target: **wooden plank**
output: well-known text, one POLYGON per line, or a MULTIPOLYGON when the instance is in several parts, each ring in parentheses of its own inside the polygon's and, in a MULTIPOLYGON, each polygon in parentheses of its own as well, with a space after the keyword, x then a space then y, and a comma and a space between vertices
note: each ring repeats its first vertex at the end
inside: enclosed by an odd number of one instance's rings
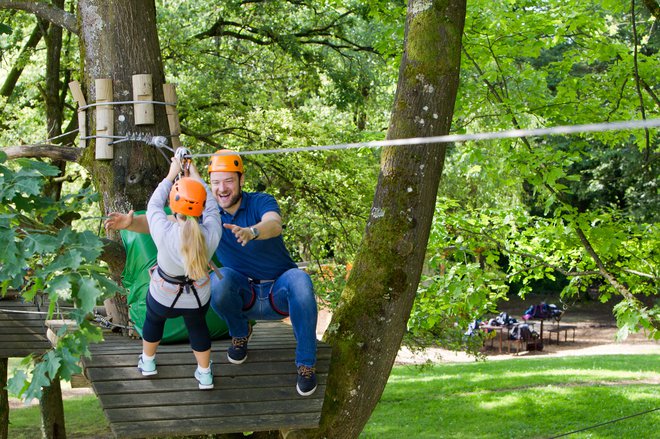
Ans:
POLYGON ((221 413, 223 417, 240 416, 251 413, 258 413, 262 415, 274 415, 282 413, 282 405, 286 404, 288 410, 297 413, 312 413, 320 411, 323 401, 318 399, 309 401, 305 398, 294 398, 286 400, 281 399, 270 402, 220 403, 208 403, 197 406, 193 406, 184 404, 167 406, 162 405, 149 407, 111 409, 106 411, 110 422, 136 422, 166 420, 175 420, 183 418, 189 421, 200 418, 211 418, 221 413))
MULTIPOLYGON (((188 378, 158 379, 154 376, 131 380, 94 382, 94 389, 98 395, 132 395, 164 393, 175 391, 183 391, 180 389, 196 390, 197 382, 190 373, 188 378)), ((255 387, 262 389, 273 387, 292 387, 295 383, 296 373, 278 375, 246 376, 219 376, 214 372, 215 390, 225 391, 227 389, 246 389, 255 387)), ((327 378, 326 374, 317 374, 318 384, 324 385, 327 378)), ((156 400, 151 403, 145 401, 145 405, 153 404, 160 405, 160 401, 156 400)), ((222 398, 228 397, 222 394, 222 398)))
POLYGON ((212 354, 215 387, 211 390, 199 390, 193 375, 197 363, 187 343, 159 346, 157 355, 158 375, 145 377, 140 374, 136 366, 142 342, 109 334, 105 342, 89 347, 93 357, 83 359, 86 375, 90 380, 113 431, 119 437, 131 437, 215 434, 233 432, 307 428, 317 428, 323 403, 331 353, 329 346, 319 342, 317 354, 317 391, 309 397, 302 397, 296 393, 295 342, 291 327, 278 322, 259 322, 254 328, 247 361, 239 366, 229 363, 226 356, 229 339, 213 341, 212 354))
POLYGON ((136 438, 161 435, 166 432, 167 436, 188 435, 203 435, 236 432, 242 432, 276 430, 285 426, 291 429, 297 429, 312 428, 319 425, 320 414, 311 416, 307 414, 292 414, 288 414, 255 416, 250 414, 239 417, 224 417, 218 414, 211 418, 202 418, 189 422, 181 422, 184 420, 147 421, 136 423, 112 423, 111 427, 116 436, 120 438, 136 438))
MULTIPOLYGON (((196 381, 192 377, 185 384, 185 390, 175 391, 161 387, 156 391, 148 393, 130 393, 103 395, 99 395, 100 404, 104 409, 153 407, 180 404, 194 405, 216 403, 225 403, 232 404, 237 403, 274 401, 294 399, 300 399, 310 402, 316 399, 323 399, 325 384, 327 377, 323 376, 323 382, 319 381, 318 391, 308 397, 302 397, 297 394, 295 387, 295 375, 292 375, 288 384, 284 386, 268 388, 264 387, 254 387, 249 388, 229 389, 223 387, 221 382, 212 390, 199 390, 196 386, 196 381)), ((291 411, 284 404, 280 411, 285 412, 291 411)))
MULTIPOLYGON (((233 376, 237 375, 248 376, 252 376, 262 374, 278 374, 295 373, 295 367, 293 359, 285 362, 255 363, 248 361, 240 365, 236 365, 228 363, 224 364, 219 362, 214 362, 213 366, 214 372, 217 376, 233 376)), ((86 375, 90 381, 95 382, 113 380, 117 381, 122 380, 141 379, 145 378, 137 371, 137 357, 135 357, 132 366, 117 367, 89 368, 85 365, 87 371, 86 375)), ((160 379, 170 379, 190 376, 196 365, 192 352, 187 364, 163 365, 159 363, 160 355, 157 355, 157 366, 158 374, 154 376, 160 379)), ((317 360, 317 367, 325 366, 330 360, 317 360)))

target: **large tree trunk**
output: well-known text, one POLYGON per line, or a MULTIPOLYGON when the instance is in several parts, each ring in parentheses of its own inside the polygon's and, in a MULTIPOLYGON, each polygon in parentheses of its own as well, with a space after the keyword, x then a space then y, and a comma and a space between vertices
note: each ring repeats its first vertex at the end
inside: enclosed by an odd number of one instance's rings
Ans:
MULTIPOLYGON (((79 0, 78 7, 80 30, 79 35, 84 64, 84 83, 87 93, 87 103, 96 101, 95 78, 112 78, 113 101, 133 101, 132 76, 136 74, 152 74, 154 100, 162 102, 164 75, 156 26, 156 13, 154 0, 114 1, 102 0, 79 0)), ((170 166, 155 147, 139 141, 122 142, 114 145, 114 158, 110 160, 95 160, 95 141, 90 141, 81 163, 89 170, 101 198, 101 208, 104 213, 114 211, 127 212, 132 209, 144 210, 149 197, 170 166)), ((167 136, 169 132, 164 105, 154 105, 155 121, 153 125, 135 126, 133 104, 114 106, 114 135, 122 136, 132 133, 167 136)), ((112 303, 106 303, 107 310, 114 323, 126 325, 128 321, 127 308, 118 295, 112 303)), ((88 110, 88 131, 94 132, 95 122, 95 111, 88 110)), ((113 278, 119 278, 119 273, 113 272, 113 278)))
MULTIPOLYGON (((334 348, 321 428, 314 434, 319 437, 353 438, 359 435, 380 398, 388 378, 402 339, 416 294, 434 211, 437 190, 445 156, 445 145, 386 148, 383 152, 380 175, 373 205, 363 241, 338 309, 334 314, 327 340, 334 348)), ((389 131, 388 139, 442 135, 449 133, 459 78, 461 42, 466 9, 466 0, 434 1, 412 1, 408 5, 404 53, 389 131)))
MULTIPOLYGON (((79 38, 84 61, 84 78, 88 104, 96 100, 95 78, 112 78, 114 101, 129 101, 133 99, 132 76, 136 74, 152 74, 154 100, 163 101, 163 90, 164 75, 156 26, 156 14, 154 0, 113 1, 103 0, 82 0, 77 4, 81 25, 79 38)), ((127 211, 131 209, 144 209, 149 197, 170 166, 154 147, 141 142, 125 142, 114 144, 114 160, 104 161, 94 159, 95 144, 92 140, 83 158, 83 164, 91 173, 98 191, 102 196, 101 204, 105 213, 112 211, 127 211)), ((119 136, 134 133, 168 136, 169 131, 164 105, 155 105, 155 124, 136 127, 134 121, 133 104, 114 106, 114 134, 119 136)), ((95 124, 95 112, 88 109, 88 126, 93 131, 95 124)))

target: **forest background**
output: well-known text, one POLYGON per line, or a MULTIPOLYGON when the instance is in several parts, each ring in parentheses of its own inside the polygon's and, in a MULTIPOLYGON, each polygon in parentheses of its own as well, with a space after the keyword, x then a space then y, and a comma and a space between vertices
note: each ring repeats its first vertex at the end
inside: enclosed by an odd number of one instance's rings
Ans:
MULTIPOLYGON (((658 130, 646 129, 458 143, 447 149, 424 266, 406 334, 410 343, 433 342, 460 349, 468 322, 492 312, 508 294, 560 290, 566 303, 587 298, 614 302, 621 336, 644 329, 653 338, 659 338, 658 277, 658 130)), ((247 151, 384 140, 390 122, 401 61, 407 8, 403 2, 269 1, 190 2, 160 0, 156 2, 158 34, 167 82, 176 83, 183 142, 193 153, 208 154, 222 147, 247 151)), ((456 134, 658 118, 660 111, 658 3, 653 0, 573 2, 568 0, 488 2, 468 1, 461 50, 460 81, 450 131, 456 134)), ((102 213, 92 178, 76 163, 55 161, 54 166, 20 157, 18 145, 76 145, 77 111, 66 84, 78 76, 81 62, 76 35, 60 28, 60 47, 53 49, 54 26, 18 9, 0 9, 0 142, 11 161, 0 151, 2 185, 1 228, 3 289, 21 287, 25 267, 37 267, 32 292, 42 289, 53 296, 82 301, 82 311, 116 289, 103 266, 95 263, 103 247, 102 213)), ((305 261, 314 273, 318 296, 331 306, 337 305, 371 213, 382 150, 367 147, 346 150, 245 156, 247 189, 274 193, 282 208, 287 244, 297 261, 305 261)), ((35 396, 43 380, 14 382, 15 387, 35 396)), ((431 123, 435 114, 422 111, 415 118, 417 124, 431 123)), ((53 0, 53 4, 74 13, 76 2, 53 0)), ((34 375, 46 377, 50 362, 34 375)))

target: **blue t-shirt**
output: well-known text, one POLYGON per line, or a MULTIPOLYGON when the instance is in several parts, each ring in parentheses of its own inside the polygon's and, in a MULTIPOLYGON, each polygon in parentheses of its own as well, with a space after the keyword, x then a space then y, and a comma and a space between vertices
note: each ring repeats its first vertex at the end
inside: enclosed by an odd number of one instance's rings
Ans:
MULTIPOLYGON (((277 278, 289 269, 297 267, 286 248, 281 234, 274 238, 249 241, 245 246, 241 246, 234 235, 229 229, 224 229, 220 243, 216 251, 216 255, 222 266, 230 268, 246 276, 256 280, 273 280, 277 278)), ((220 208, 221 219, 223 224, 233 224, 242 227, 250 227, 260 222, 264 214, 268 212, 275 212, 280 215, 280 210, 276 200, 272 195, 258 192, 254 193, 243 192, 240 207, 233 216, 220 208)))

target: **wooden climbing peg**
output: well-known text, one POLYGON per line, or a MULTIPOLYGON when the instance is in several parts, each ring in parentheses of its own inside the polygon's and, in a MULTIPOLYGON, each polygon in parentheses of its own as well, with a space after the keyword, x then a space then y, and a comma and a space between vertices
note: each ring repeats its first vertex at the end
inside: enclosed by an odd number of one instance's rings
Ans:
POLYGON ((175 86, 174 84, 167 83, 163 85, 164 99, 167 104, 166 106, 166 110, 171 137, 172 148, 176 148, 182 146, 179 136, 181 132, 177 108, 176 109, 177 98, 175 86))
POLYGON ((154 110, 153 99, 152 74, 137 74, 132 76, 133 94, 133 101, 151 101, 148 103, 134 103, 134 115, 135 125, 148 125, 154 123, 154 110))
MULTIPOLYGON (((113 126, 114 113, 112 105, 98 105, 96 108, 96 136, 102 136, 96 138, 96 160, 107 160, 113 158, 113 147, 110 143, 114 131, 113 126)), ((112 80, 107 78, 95 78, 96 96, 96 103, 112 102, 112 80)))
POLYGON ((85 148, 86 146, 87 129, 86 122, 86 113, 85 109, 80 109, 87 105, 85 98, 82 91, 80 83, 77 81, 72 81, 68 84, 74 99, 77 103, 79 107, 78 112, 79 146, 81 148, 85 148))

